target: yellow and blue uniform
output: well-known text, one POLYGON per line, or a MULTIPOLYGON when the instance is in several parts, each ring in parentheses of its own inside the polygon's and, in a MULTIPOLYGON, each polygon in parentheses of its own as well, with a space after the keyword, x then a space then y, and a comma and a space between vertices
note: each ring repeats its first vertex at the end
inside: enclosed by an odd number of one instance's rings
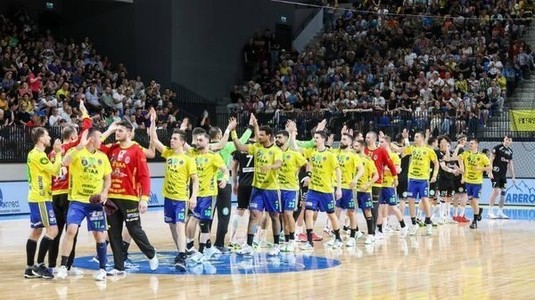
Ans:
POLYGON ((371 196, 372 190, 372 185, 368 184, 373 180, 373 175, 377 173, 377 169, 373 160, 367 156, 362 157, 363 170, 363 174, 357 183, 357 202, 359 208, 363 210, 365 209, 369 209, 373 208, 372 195, 371 196), (369 185, 369 187, 365 189, 365 185, 369 185))
MULTIPOLYGON (((215 153, 211 152, 204 153, 202 154, 196 151, 193 151, 189 154, 194 158, 197 170, 197 175, 199 179, 199 192, 197 196, 197 204, 193 211, 193 216, 200 220, 212 220, 212 204, 218 193, 217 178, 217 173, 224 164, 224 162, 221 156, 215 153)), ((224 179, 228 181, 228 174, 224 175, 224 179)))
POLYGON ((429 195, 429 179, 431 174, 429 166, 430 166, 431 162, 437 161, 437 157, 435 151, 431 148, 427 146, 417 146, 413 145, 404 149, 407 155, 411 155, 411 159, 409 167, 408 178, 408 189, 407 193, 408 197, 413 199, 420 198, 427 198, 429 195))
POLYGON ((103 188, 104 181, 104 177, 110 175, 112 171, 110 163, 106 154, 98 150, 91 152, 84 148, 82 150, 70 149, 70 154, 72 161, 69 167, 69 192, 68 197, 70 202, 67 214, 67 225, 74 224, 80 225, 84 218, 87 218, 88 231, 107 231, 106 217, 102 205, 90 203, 90 197, 101 193, 103 188))
POLYGON ((362 160, 355 152, 351 151, 344 151, 342 150, 338 152, 337 158, 339 165, 341 169, 341 179, 342 197, 336 201, 336 207, 344 209, 355 209, 355 202, 353 198, 353 191, 350 185, 352 181, 358 173, 358 167, 362 165, 362 160))
POLYGON ((274 164, 278 161, 282 161, 282 151, 277 147, 274 144, 268 147, 265 147, 258 143, 248 145, 248 154, 254 156, 254 168, 253 187, 249 208, 255 210, 271 212, 280 212, 281 208, 279 196, 279 187, 278 170, 270 169, 264 172, 262 168, 266 166, 270 166, 274 164))
POLYGON ((172 148, 166 148, 161 155, 166 161, 166 167, 163 187, 164 205, 164 214, 165 222, 173 224, 185 222, 186 212, 186 205, 189 200, 189 188, 191 176, 197 174, 196 164, 194 159, 184 153, 176 153, 172 148))
POLYGON ((481 189, 483 181, 483 171, 482 169, 487 167, 490 165, 490 161, 488 157, 484 154, 479 152, 474 153, 470 151, 464 151, 460 157, 462 159, 464 167, 464 178, 466 185, 466 192, 469 199, 474 198, 479 199, 480 197, 481 189))
POLYGON ((306 209, 309 210, 333 213, 335 204, 333 195, 336 170, 340 168, 335 153, 326 149, 322 151, 315 149, 305 149, 305 156, 309 161, 312 167, 312 175, 307 194, 306 209))
POLYGON ((306 160, 301 153, 289 149, 283 152, 283 158, 281 167, 279 171, 279 178, 280 192, 283 211, 294 211, 297 207, 297 196, 299 189, 299 182, 298 175, 300 168, 306 164, 306 160))
POLYGON ((57 176, 61 168, 61 152, 56 154, 54 162, 53 164, 44 152, 34 148, 28 153, 27 160, 27 167, 29 186, 28 199, 30 210, 30 214, 31 228, 39 228, 57 225, 52 203, 52 176, 57 176))
MULTIPOLYGON (((397 205, 397 200, 394 186, 394 182, 397 178, 397 175, 393 175, 388 167, 385 167, 383 179, 383 186, 381 190, 381 194, 379 198, 379 204, 387 204, 391 206, 397 205)), ((395 166, 399 167, 401 163, 400 157, 395 153, 389 151, 389 156, 391 160, 395 166)))

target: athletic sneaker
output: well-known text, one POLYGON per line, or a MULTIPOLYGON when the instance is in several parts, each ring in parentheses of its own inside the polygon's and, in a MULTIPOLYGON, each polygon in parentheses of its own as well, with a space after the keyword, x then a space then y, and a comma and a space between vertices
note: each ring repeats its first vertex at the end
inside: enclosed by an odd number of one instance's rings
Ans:
POLYGON ((134 264, 130 259, 126 259, 124 263, 125 269, 129 269, 138 268, 139 266, 138 264, 134 264))
POLYGON ((433 225, 432 224, 428 224, 427 223, 426 228, 427 235, 432 235, 433 227, 433 225))
POLYGON ((203 253, 197 252, 190 256, 192 257, 188 258, 195 263, 200 263, 202 260, 204 256, 203 253))
POLYGON ((46 279, 53 279, 54 277, 53 273, 43 264, 39 264, 38 266, 34 266, 36 267, 32 270, 34 274, 36 274, 38 277, 46 279))
POLYGON ((176 256, 175 259, 175 263, 174 265, 176 270, 180 272, 182 272, 186 271, 186 266, 185 259, 178 256, 176 256))
POLYGON ((68 271, 66 267, 67 266, 59 266, 61 267, 57 268, 56 277, 60 279, 66 279, 68 276, 68 271))
POLYGON ((462 221, 461 222, 465 223, 469 223, 472 221, 464 216, 462 216, 458 218, 462 221))
POLYGON ((385 238, 383 233, 379 231, 377 232, 376 232, 375 236, 376 240, 384 240, 384 238, 385 238))
POLYGON ((308 242, 304 244, 303 244, 299 247, 301 250, 308 251, 313 251, 314 249, 313 245, 308 242))
POLYGON ((190 247, 192 248, 186 249, 186 255, 189 256, 190 256, 198 252, 195 247, 190 247))
POLYGON ((413 225, 412 224, 409 230, 409 235, 416 235, 417 232, 419 228, 419 225, 417 224, 413 225))
POLYGON ((110 271, 106 272, 107 275, 112 276, 125 276, 127 272, 115 269, 111 269, 110 271))
MULTIPOLYGON (((107 274, 106 270, 102 269, 100 269, 94 273, 93 276, 96 282, 97 281, 105 281, 107 276, 107 274)), ((124 271, 123 272, 124 274, 124 271)))
POLYGON ((212 246, 216 248, 221 254, 223 253, 227 253, 231 251, 230 249, 224 246, 212 246))
POLYGON ((280 247, 279 244, 275 244, 268 252, 268 255, 273 256, 279 255, 280 251, 280 247))
POLYGON ((323 239, 323 237, 318 235, 314 232, 312 233, 313 239, 313 241, 322 241, 323 239))
POLYGON ((294 252, 295 250, 296 243, 295 240, 291 240, 286 244, 285 251, 286 252, 294 252))
POLYGON ((279 242, 285 242, 285 238, 284 233, 282 230, 279 234, 279 242))
POLYGON ((400 238, 402 238, 403 239, 407 237, 408 233, 408 227, 406 226, 402 228, 401 229, 400 234, 400 238))
POLYGON ((241 245, 238 243, 230 243, 229 246, 230 251, 237 251, 241 249, 241 245))
POLYGON ((368 235, 365 241, 365 244, 369 245, 374 243, 375 241, 375 236, 373 235, 368 235))
POLYGON ((356 240, 357 240, 364 236, 364 235, 359 229, 357 232, 356 230, 355 239, 356 240))
POLYGON ((220 255, 222 254, 221 251, 216 248, 216 247, 213 246, 209 248, 206 248, 204 252, 204 256, 202 260, 203 261, 207 261, 211 259, 215 255, 220 255))
POLYGON ((297 235, 296 240, 299 242, 307 242, 307 235, 304 233, 300 233, 298 234, 297 235))
POLYGON ((323 229, 324 232, 330 235, 331 235, 332 231, 331 230, 328 226, 325 226, 323 229))
POLYGON ((338 239, 334 238, 333 238, 327 242, 326 245, 334 249, 340 248, 342 244, 342 241, 338 239))
POLYGON ((355 238, 351 238, 351 237, 347 239, 345 243, 345 246, 348 247, 355 247, 356 243, 356 239, 355 238))
POLYGON ((510 218, 506 215, 504 213, 502 209, 501 208, 498 212, 497 217, 501 219, 508 219, 510 218))
POLYGON ((30 267, 27 267, 25 270, 24 274, 24 278, 30 279, 39 278, 41 277, 37 274, 37 268, 34 266, 30 267), (34 274, 34 270, 35 268, 35 272, 34 274))
POLYGON ((493 212, 493 210, 489 209, 488 213, 487 214, 487 218, 492 219, 496 219, 498 218, 497 215, 496 216, 493 212))
POLYGON ((237 253, 241 255, 251 255, 253 252, 253 247, 247 244, 245 244, 237 253))
MULTIPOLYGON (((68 275, 71 276, 82 276, 84 273, 84 271, 80 269, 75 267, 71 267, 68 271, 68 275)), ((57 273, 57 268, 56 271, 57 273)))
POLYGON ((159 260, 157 256, 157 255, 156 251, 155 254, 153 258, 148 260, 150 261, 149 262, 150 270, 153 271, 157 270, 159 265, 159 260))

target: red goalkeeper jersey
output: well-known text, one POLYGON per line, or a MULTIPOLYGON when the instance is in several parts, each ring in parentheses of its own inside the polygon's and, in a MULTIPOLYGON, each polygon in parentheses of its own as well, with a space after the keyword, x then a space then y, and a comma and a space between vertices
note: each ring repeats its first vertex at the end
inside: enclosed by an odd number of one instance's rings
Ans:
POLYGON ((111 164, 112 170, 111 178, 112 182, 108 195, 109 198, 137 201, 142 200, 148 200, 150 195, 150 176, 147 161, 142 149, 138 144, 134 143, 130 146, 122 149, 119 143, 109 145, 102 145, 100 150, 107 154, 111 164))
POLYGON ((378 178, 374 185, 375 186, 382 186, 384 174, 384 169, 386 165, 388 167, 392 175, 396 175, 397 173, 395 165, 392 162, 386 149, 379 147, 373 150, 369 150, 367 146, 364 153, 374 161, 378 174, 378 178))

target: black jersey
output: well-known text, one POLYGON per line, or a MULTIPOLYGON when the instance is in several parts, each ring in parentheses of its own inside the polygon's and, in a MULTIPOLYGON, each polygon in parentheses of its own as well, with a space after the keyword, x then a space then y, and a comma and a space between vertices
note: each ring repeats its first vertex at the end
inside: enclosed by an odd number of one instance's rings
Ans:
POLYGON ((401 157, 401 161, 400 166, 401 170, 399 174, 398 175, 398 181, 401 182, 407 182, 408 180, 408 173, 411 157, 411 155, 406 155, 403 157, 401 157))
POLYGON ((246 153, 238 151, 234 151, 233 154, 233 160, 238 161, 238 175, 239 179, 238 184, 241 186, 252 186, 253 179, 254 175, 254 159, 253 155, 250 155, 246 153))
POLYGON ((508 165, 513 158, 513 152, 511 148, 506 147, 502 144, 499 144, 492 149, 492 151, 494 158, 492 165, 493 169, 493 175, 499 177, 506 177, 508 165))
MULTIPOLYGON (((446 160, 446 153, 441 151, 437 151, 437 157, 439 161, 439 163, 444 162, 448 168, 453 169, 455 169, 457 165, 457 161, 452 159, 454 153, 450 151, 449 156, 449 160, 446 160)), ((446 171, 444 170, 440 167, 439 169, 439 173, 438 180, 453 180, 454 178, 454 174, 446 171)))

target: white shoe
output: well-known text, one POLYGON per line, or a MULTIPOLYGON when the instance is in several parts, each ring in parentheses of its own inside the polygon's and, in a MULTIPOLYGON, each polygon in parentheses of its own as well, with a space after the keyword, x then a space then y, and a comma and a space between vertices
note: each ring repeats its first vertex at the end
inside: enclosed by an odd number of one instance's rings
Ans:
POLYGON ((84 273, 84 271, 80 269, 75 267, 71 267, 70 271, 69 269, 68 271, 68 275, 71 276, 82 276, 84 273))
POLYGON ((384 240, 384 234, 382 232, 378 231, 379 232, 376 232, 375 236, 376 240, 384 240))
POLYGON ((56 276, 54 277, 61 279, 66 279, 68 276, 68 271, 66 267, 67 266, 60 266, 56 271, 56 276))
POLYGON ((497 217, 490 209, 489 211, 487 215, 487 218, 490 219, 496 219, 500 217, 497 217))
POLYGON ((108 270, 107 275, 112 276, 125 276, 127 272, 115 269, 113 269, 109 271, 108 270))
POLYGON ((373 235, 368 235, 365 241, 365 244, 369 245, 374 243, 375 241, 375 236, 373 235))
POLYGON ((355 237, 355 241, 356 241, 365 235, 359 230, 357 231, 356 232, 355 237))
POLYGON ((426 228, 427 235, 432 235, 433 227, 433 225, 432 224, 428 224, 427 223, 426 228))
POLYGON ((302 250, 306 251, 310 251, 314 250, 313 244, 312 246, 309 242, 307 242, 303 244, 299 247, 302 250))
POLYGON ((504 214, 503 210, 500 209, 498 212, 498 213, 497 217, 501 219, 509 219, 509 217, 508 216, 504 214))
POLYGON ((411 226, 409 231, 409 235, 416 235, 417 232, 419 228, 419 226, 420 225, 416 224, 411 226))
POLYGON ((331 246, 332 249, 337 249, 342 248, 340 247, 344 244, 343 243, 341 240, 337 239, 335 239, 331 246))
POLYGON ((202 260, 204 256, 203 253, 197 252, 193 254, 189 259, 194 262, 196 263, 200 263, 202 260))
POLYGON ((295 240, 291 240, 286 244, 285 251, 286 252, 295 252, 295 240))
POLYGON ((326 226, 327 227, 324 227, 323 231, 329 235, 329 237, 332 233, 331 229, 330 228, 326 226))
MULTIPOLYGON (((105 281, 107 277, 107 273, 106 270, 102 269, 100 269, 94 273, 93 276, 96 282, 97 281, 105 281)), ((123 272, 124 274, 124 271, 123 272)))
POLYGON ((251 255, 253 251, 253 250, 252 246, 251 246, 247 244, 243 245, 241 249, 237 251, 238 254, 243 255, 251 255))
POLYGON ((153 258, 151 259, 149 259, 149 264, 151 272, 152 271, 156 271, 154 270, 158 269, 159 264, 159 260, 157 256, 157 255, 156 251, 155 254, 153 258))
POLYGON ((207 261, 211 259, 214 255, 220 255, 222 254, 221 251, 214 246, 207 248, 204 250, 204 256, 203 261, 207 261))
POLYGON ((400 238, 405 239, 407 237, 408 233, 408 227, 406 226, 402 228, 401 229, 400 234, 400 238))
POLYGON ((268 255, 272 256, 276 256, 279 255, 280 251, 280 246, 277 244, 275 244, 272 249, 271 248, 268 252, 268 255))
POLYGON ((355 247, 356 243, 356 239, 354 238, 350 238, 352 237, 348 238, 345 244, 346 247, 355 247))

